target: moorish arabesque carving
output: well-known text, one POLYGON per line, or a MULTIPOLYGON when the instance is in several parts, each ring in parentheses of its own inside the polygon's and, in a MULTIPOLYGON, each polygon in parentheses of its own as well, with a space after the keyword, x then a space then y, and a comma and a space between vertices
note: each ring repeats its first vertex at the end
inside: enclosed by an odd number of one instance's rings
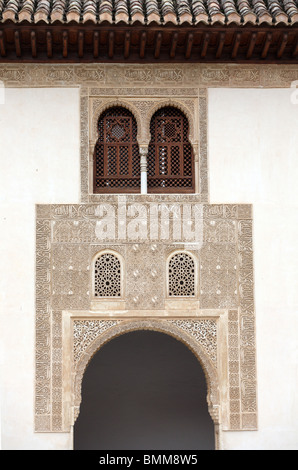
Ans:
POLYGON ((172 255, 168 262, 168 293, 169 297, 179 297, 183 296, 188 297, 195 297, 197 283, 195 273, 196 275, 196 266, 195 262, 193 258, 189 253, 185 252, 179 252, 173 255, 172 255))
POLYGON ((94 297, 101 298, 109 297, 107 298, 121 297, 122 291, 121 287, 123 282, 122 275, 121 260, 113 253, 109 252, 105 252, 98 255, 94 262, 94 276, 93 280, 94 284, 94 289, 93 293, 94 297))
POLYGON ((141 328, 143 320, 150 318, 158 323, 166 316, 168 322, 199 343, 214 370, 220 371, 228 369, 230 378, 217 378, 229 395, 221 397, 229 414, 219 418, 227 429, 255 429, 257 421, 254 314, 253 297, 252 236, 251 205, 217 205, 201 204, 198 196, 167 196, 139 195, 123 196, 107 195, 102 200, 105 212, 98 203, 73 205, 37 205, 37 325, 36 430, 42 432, 65 430, 63 416, 63 350, 65 343, 62 332, 63 312, 70 312, 76 319, 74 362, 78 363, 94 341, 110 327, 124 328, 126 316, 134 317, 135 324, 141 328), (112 300, 108 303, 92 303, 92 261, 103 249, 117 254, 125 260, 124 284, 125 296, 119 301, 112 300), (193 299, 167 299, 166 265, 171 254, 186 249, 198 258, 197 285, 199 296, 193 299), (185 211, 190 217, 183 229, 184 217, 180 219, 182 224, 177 233, 177 216, 185 211), (189 239, 191 224, 202 229, 192 232, 193 238, 189 239), (228 337, 216 333, 219 327, 219 332, 229 331, 228 337), (83 311, 89 323, 84 322, 83 311), (121 225, 124 214, 126 223, 121 225), (224 359, 227 366, 221 365, 224 359))
POLYGON ((268 87, 290 87, 292 82, 297 79, 298 68, 296 64, 287 65, 269 64, 264 65, 256 64, 174 64, 148 64, 144 65, 138 64, 65 64, 58 65, 44 64, 7 64, 3 63, 0 67, 0 79, 6 87, 65 86, 75 86, 90 87, 87 95, 104 96, 131 96, 135 95, 152 96, 158 96, 161 90, 168 96, 174 96, 196 93, 198 88, 207 87, 250 87, 257 88, 261 86, 268 87), (180 86, 180 90, 175 89, 180 86))

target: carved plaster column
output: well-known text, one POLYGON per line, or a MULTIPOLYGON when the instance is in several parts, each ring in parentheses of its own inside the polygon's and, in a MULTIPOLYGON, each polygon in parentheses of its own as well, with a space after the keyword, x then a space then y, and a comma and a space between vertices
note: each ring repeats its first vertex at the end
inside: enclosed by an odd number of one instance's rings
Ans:
POLYGON ((141 178, 141 194, 147 194, 147 162, 148 148, 147 146, 145 147, 140 147, 140 160, 141 178))
POLYGON ((192 145, 194 156, 194 163, 195 181, 195 193, 199 193, 200 189, 199 181, 200 177, 200 173, 199 156, 199 148, 197 143, 192 143, 192 145))

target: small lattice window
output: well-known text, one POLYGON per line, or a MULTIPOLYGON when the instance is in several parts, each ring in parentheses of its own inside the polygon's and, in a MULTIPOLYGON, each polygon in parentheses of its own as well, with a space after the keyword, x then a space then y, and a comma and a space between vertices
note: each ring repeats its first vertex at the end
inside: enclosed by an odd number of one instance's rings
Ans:
POLYGON ((179 252, 181 253, 177 253, 170 258, 168 266, 168 293, 170 297, 185 296, 195 296, 195 263, 193 258, 189 254, 184 252, 179 252))
POLYGON ((194 167, 192 146, 188 139, 189 127, 187 118, 180 110, 173 107, 164 107, 159 110, 153 115, 150 125, 151 139, 148 151, 148 192, 194 192, 194 167))
POLYGON ((94 193, 101 193, 112 192, 116 193, 131 192, 140 192, 140 162, 139 149, 137 141, 137 126, 136 121, 132 113, 123 107, 111 107, 104 112, 100 117, 98 121, 98 139, 95 146, 94 155, 93 175, 94 193))
POLYGON ((118 257, 111 253, 104 253, 98 257, 95 261, 94 268, 94 297, 121 297, 121 263, 118 257))

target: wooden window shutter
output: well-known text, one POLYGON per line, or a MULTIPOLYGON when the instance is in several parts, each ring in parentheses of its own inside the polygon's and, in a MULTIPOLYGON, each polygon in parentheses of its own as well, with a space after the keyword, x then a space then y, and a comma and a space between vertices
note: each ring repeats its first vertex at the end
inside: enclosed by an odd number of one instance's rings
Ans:
POLYGON ((140 192, 140 164, 139 147, 137 141, 137 126, 136 121, 132 113, 124 107, 112 107, 105 111, 100 117, 98 121, 98 139, 95 146, 94 155, 93 178, 94 193, 111 193, 140 192))
POLYGON ((150 126, 151 138, 148 154, 148 192, 163 193, 194 193, 194 166, 192 146, 188 139, 189 127, 187 118, 180 110, 170 106, 159 109, 152 117, 150 126))

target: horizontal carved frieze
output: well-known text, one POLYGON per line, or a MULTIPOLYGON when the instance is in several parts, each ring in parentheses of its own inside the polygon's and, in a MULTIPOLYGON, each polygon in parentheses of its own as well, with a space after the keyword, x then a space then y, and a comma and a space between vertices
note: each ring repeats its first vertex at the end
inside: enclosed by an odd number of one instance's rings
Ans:
POLYGON ((113 87, 120 87, 126 89, 126 94, 132 95, 139 94, 139 90, 131 87, 143 88, 143 95, 147 95, 147 87, 165 87, 164 93, 169 94, 168 86, 177 86, 185 90, 185 94, 189 94, 188 87, 206 87, 210 86, 229 87, 245 86, 250 87, 289 87, 292 82, 298 78, 298 65, 268 65, 204 64, 147 65, 101 64, 64 64, 58 65, 40 64, 36 65, 30 64, 0 64, 0 80, 4 82, 5 86, 74 86, 83 85, 109 89, 110 95, 117 95, 117 90, 113 87))

